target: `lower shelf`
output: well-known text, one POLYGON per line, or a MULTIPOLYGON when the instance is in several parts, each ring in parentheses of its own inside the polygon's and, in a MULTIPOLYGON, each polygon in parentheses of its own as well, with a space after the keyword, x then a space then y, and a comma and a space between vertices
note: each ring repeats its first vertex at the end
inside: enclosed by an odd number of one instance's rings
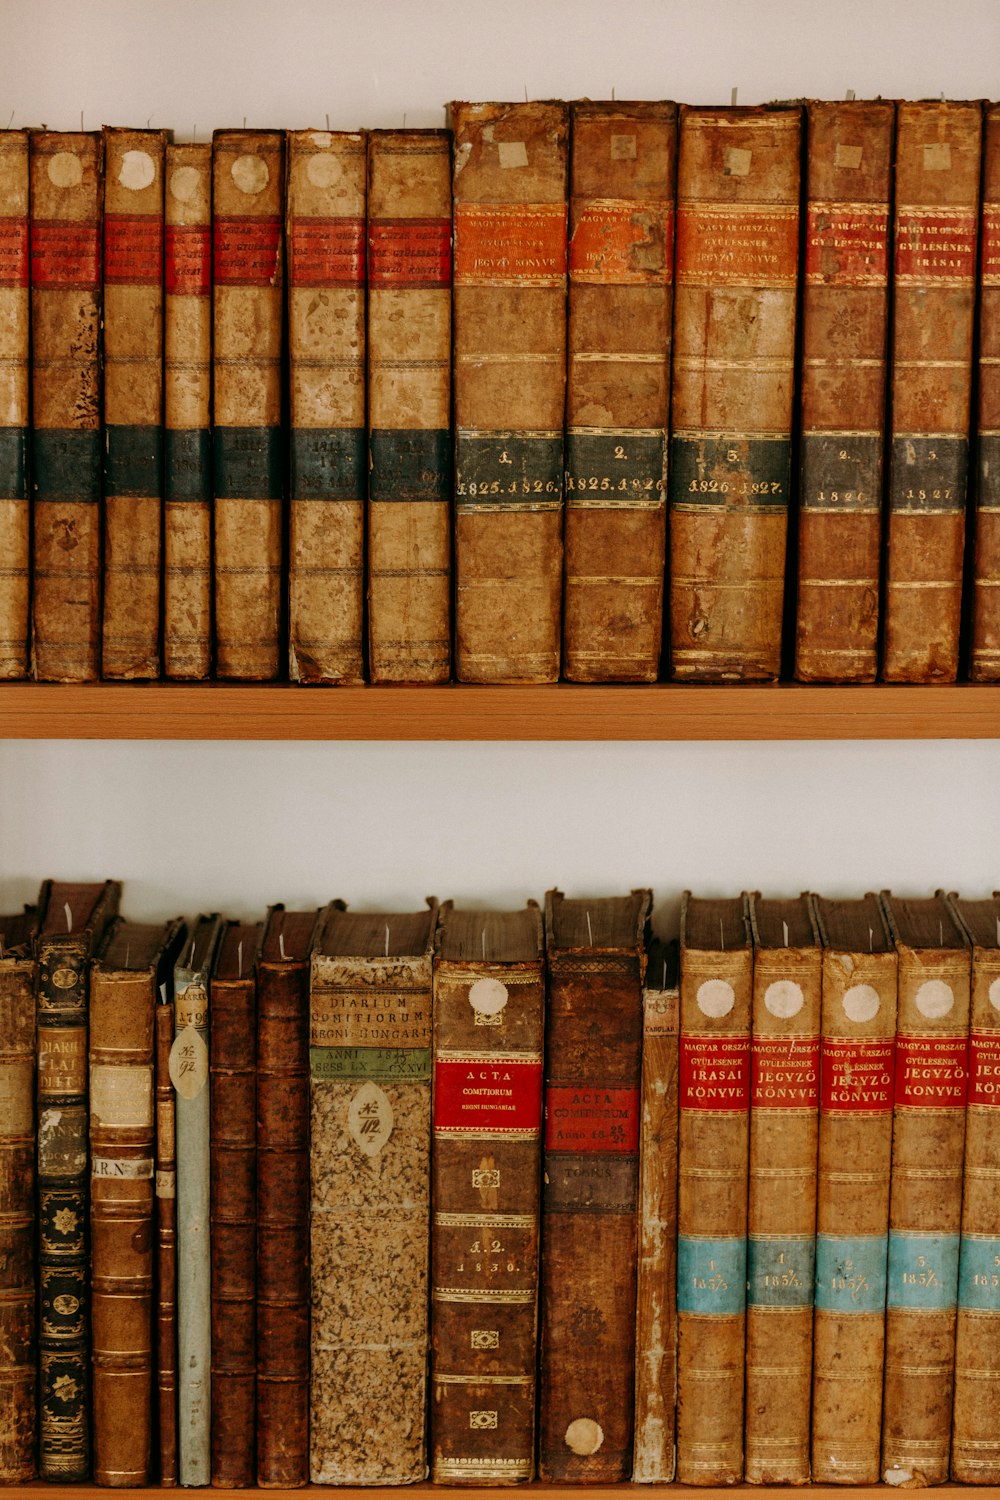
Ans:
MULTIPOLYGON (((867 1500, 877 1496, 882 1500, 895 1491, 888 1485, 846 1487, 822 1485, 795 1487, 775 1486, 699 1487, 680 1485, 611 1485, 561 1486, 535 1482, 528 1485, 510 1486, 510 1493, 554 1496, 576 1490, 596 1500, 627 1495, 636 1497, 679 1496, 716 1500, 737 1494, 762 1500, 772 1497, 806 1494, 819 1500, 867 1500)), ((467 1500, 495 1500, 498 1488, 473 1486, 443 1486, 423 1483, 399 1488, 310 1485, 305 1488, 314 1494, 353 1500, 372 1500, 372 1495, 392 1493, 401 1497, 430 1493, 437 1495, 456 1494, 467 1500)), ((85 1492, 133 1497, 172 1496, 176 1500, 197 1493, 189 1489, 159 1488, 110 1490, 89 1484, 63 1486, 39 1483, 4 1488, 4 1495, 48 1496, 55 1500, 74 1500, 85 1492)), ((211 1487, 204 1490, 213 1500, 258 1493, 279 1500, 289 1500, 304 1493, 303 1489, 270 1489, 258 1491, 211 1487)), ((982 1496, 986 1500, 999 1500, 1000 1488, 947 1485, 934 1488, 934 1496, 982 1496)))

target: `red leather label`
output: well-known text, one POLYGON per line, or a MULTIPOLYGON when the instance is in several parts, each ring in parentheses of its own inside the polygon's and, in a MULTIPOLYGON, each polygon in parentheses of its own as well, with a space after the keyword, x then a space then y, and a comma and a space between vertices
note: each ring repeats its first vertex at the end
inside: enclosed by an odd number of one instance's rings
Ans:
POLYGON ((670 205, 660 202, 647 203, 605 200, 586 204, 574 223, 569 246, 569 272, 577 282, 601 284, 670 284, 673 268, 673 211, 670 205))
POLYGON ((567 212, 565 204, 455 204, 455 285, 474 285, 560 287, 564 284, 567 262, 566 229, 567 212))
POLYGON ((680 1044, 679 1073, 679 1102, 681 1108, 731 1112, 745 1111, 749 1107, 750 1043, 748 1036, 681 1035, 680 1044))
POLYGON ((104 283, 160 286, 163 274, 163 221, 155 215, 113 215, 104 216, 104 283))
POLYGON ((753 1108, 774 1109, 816 1109, 819 1101, 819 1070, 820 1050, 818 1038, 787 1037, 753 1037, 751 1052, 751 1100, 753 1108))
POLYGON ((757 287, 795 287, 797 276, 798 248, 798 210, 792 206, 776 206, 770 210, 759 205, 731 204, 723 205, 683 205, 677 212, 676 281, 696 285, 735 285, 757 287))
POLYGON ((28 221, 26 217, 0 217, 0 286, 13 287, 27 287, 29 283, 29 240, 28 221))
POLYGON ((360 218, 313 218, 297 217, 289 225, 288 263, 290 284, 297 287, 322 287, 363 284, 365 272, 365 221, 360 218))
POLYGON ((883 286, 887 283, 889 260, 889 205, 841 204, 817 204, 808 207, 805 266, 806 283, 836 286, 883 286))
POLYGON ((101 263, 99 232, 95 224, 72 221, 45 221, 32 224, 30 232, 31 258, 31 285, 43 289, 63 289, 96 290, 100 284, 101 263))
POLYGON ((975 275, 978 224, 976 215, 964 209, 942 210, 911 210, 900 211, 896 219, 895 272, 897 279, 904 278, 916 284, 959 284, 971 281, 975 275))
POLYGON ((821 1051, 821 1109, 825 1112, 862 1114, 891 1112, 893 1104, 893 1086, 895 1051, 895 1041, 871 1038, 855 1040, 832 1038, 823 1040, 821 1051))
POLYGON ((973 1031, 970 1035, 970 1074, 968 1104, 973 1105, 1000 1108, 1000 1031, 973 1031))
POLYGON ((557 1085, 548 1087, 545 1092, 545 1147, 547 1151, 635 1153, 639 1148, 639 1095, 637 1089, 590 1084, 577 1086, 557 1085))
POLYGON ((984 204, 981 217, 981 263, 980 276, 982 285, 993 287, 1000 285, 1000 206, 984 204))
POLYGON ((281 219, 277 216, 242 217, 232 216, 213 220, 213 272, 216 285, 269 287, 277 285, 280 277, 281 219))
POLYGON ((967 1037, 897 1036, 894 1103, 902 1107, 965 1108, 969 1076, 969 1046, 967 1037))
POLYGON ((208 225, 167 225, 165 233, 165 275, 166 291, 172 295, 208 296, 211 290, 211 233, 208 225))
POLYGON ((368 226, 369 283, 373 286, 435 287, 451 285, 451 221, 446 219, 394 219, 373 221, 368 226))
POLYGON ((480 1131, 494 1133, 539 1130, 541 1125, 542 1062, 505 1058, 493 1059, 471 1058, 466 1060, 438 1060, 435 1068, 434 1129, 440 1131, 480 1131))

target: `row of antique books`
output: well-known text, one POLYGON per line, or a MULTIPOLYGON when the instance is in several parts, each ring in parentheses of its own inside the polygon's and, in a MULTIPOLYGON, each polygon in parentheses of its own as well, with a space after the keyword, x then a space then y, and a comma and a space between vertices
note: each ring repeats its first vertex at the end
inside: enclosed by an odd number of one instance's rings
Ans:
POLYGON ((218 131, 211 144, 172 144, 164 130, 0 131, 0 677, 293 680, 306 683, 692 680, 772 679, 916 682, 1000 678, 1000 105, 875 101, 725 109, 642 103, 453 104, 451 131, 218 131))
POLYGON ((318 912, 271 908, 263 922, 132 923, 117 915, 121 885, 44 884, 38 905, 0 924, 0 1478, 198 1485, 529 1481, 738 1483, 1000 1483, 1000 899, 683 898, 680 947, 650 937, 651 892, 571 900, 556 891, 516 912, 462 911, 430 899, 419 913, 350 913, 339 900, 318 912))

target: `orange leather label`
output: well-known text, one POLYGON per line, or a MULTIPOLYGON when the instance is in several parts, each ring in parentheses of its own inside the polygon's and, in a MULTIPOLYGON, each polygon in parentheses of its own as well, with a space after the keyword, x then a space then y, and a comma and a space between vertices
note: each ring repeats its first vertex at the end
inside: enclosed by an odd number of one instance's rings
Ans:
POLYGON ((213 272, 216 285, 268 287, 278 285, 280 276, 281 221, 278 216, 228 216, 215 219, 213 225, 213 272))
POLYGON ((730 204, 724 205, 684 205, 677 208, 676 277, 679 284, 706 285, 740 285, 760 287, 794 287, 796 283, 798 252, 798 210, 795 206, 730 204))
POLYGON ((888 276, 889 213, 887 204, 875 205, 840 203, 822 203, 808 206, 805 273, 807 283, 834 286, 885 286, 888 276))
POLYGON ((166 290, 168 294, 207 296, 211 290, 211 237, 209 225, 176 226, 168 225, 165 234, 165 274, 166 290))
POLYGON ((29 258, 28 253, 29 242, 28 221, 26 217, 0 217, 0 286, 15 287, 26 287, 28 283, 29 258))
POLYGON ((575 221, 569 245, 569 273, 574 281, 598 284, 668 284, 672 278, 673 258, 673 212, 670 205, 660 202, 602 200, 586 204, 575 221))
POLYGON ((969 1076, 969 1046, 967 1037, 898 1036, 896 1042, 895 1103, 902 1107, 965 1108, 969 1076))
POLYGON ((983 286, 1000 286, 1000 205, 988 205, 984 204, 981 217, 981 265, 980 278, 983 286))
POLYGON ((368 226, 368 267, 369 283, 373 286, 433 287, 451 285, 451 222, 446 219, 393 219, 373 221, 368 226))
POLYGON ((559 287, 564 284, 567 261, 565 204, 455 204, 455 284, 467 285, 559 287))
POLYGON ((63 289, 96 290, 100 283, 101 262, 99 233, 96 225, 74 221, 48 221, 32 224, 30 233, 31 253, 31 285, 43 289, 63 289))
POLYGON ((108 214, 104 221, 104 283, 161 285, 163 272, 163 223, 156 215, 130 215, 108 214))
POLYGON ((816 1109, 819 1101, 819 1039, 815 1038, 766 1036, 753 1038, 751 1053, 751 1100, 753 1108, 816 1109))
POLYGON ((892 1111, 895 1043, 884 1039, 869 1039, 854 1040, 829 1038, 823 1041, 821 1059, 821 1109, 825 1112, 851 1113, 855 1114, 886 1113, 892 1111))
POLYGON ((975 274, 977 241, 977 215, 964 209, 909 210, 897 212, 895 248, 895 274, 897 279, 917 284, 961 284, 972 280, 975 274))
POLYGON ((364 256, 365 224, 363 219, 354 217, 332 218, 312 218, 298 217, 291 221, 289 228, 288 260, 290 284, 297 287, 326 287, 340 285, 359 285, 364 283, 365 260, 364 256))

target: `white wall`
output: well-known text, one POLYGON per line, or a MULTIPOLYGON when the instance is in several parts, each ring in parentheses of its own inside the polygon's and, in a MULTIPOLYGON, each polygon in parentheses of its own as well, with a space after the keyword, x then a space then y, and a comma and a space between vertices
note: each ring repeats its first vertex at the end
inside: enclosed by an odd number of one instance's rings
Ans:
MULTIPOLYGON (((670 928, 685 884, 707 895, 757 886, 773 896, 811 887, 843 895, 886 884, 913 895, 944 885, 978 896, 1000 885, 1000 782, 992 743, 464 745, 0 743, 0 909, 31 897, 43 875, 125 878, 127 911, 139 918, 214 906, 248 916, 274 899, 305 906, 339 894, 359 906, 416 907, 427 893, 483 904, 516 903, 557 883, 570 894, 599 894, 652 883, 661 927, 670 928)), ((1000 7, 992 0, 842 0, 835 6, 812 0, 622 0, 617 6, 590 0, 352 0, 351 4, 297 0, 102 0, 83 6, 56 0, 6 0, 0 7, 0 122, 67 128, 113 123, 173 126, 179 140, 226 125, 334 126, 438 125, 449 97, 673 97, 695 102, 756 102, 777 97, 862 95, 984 97, 1000 93, 1000 7)))

